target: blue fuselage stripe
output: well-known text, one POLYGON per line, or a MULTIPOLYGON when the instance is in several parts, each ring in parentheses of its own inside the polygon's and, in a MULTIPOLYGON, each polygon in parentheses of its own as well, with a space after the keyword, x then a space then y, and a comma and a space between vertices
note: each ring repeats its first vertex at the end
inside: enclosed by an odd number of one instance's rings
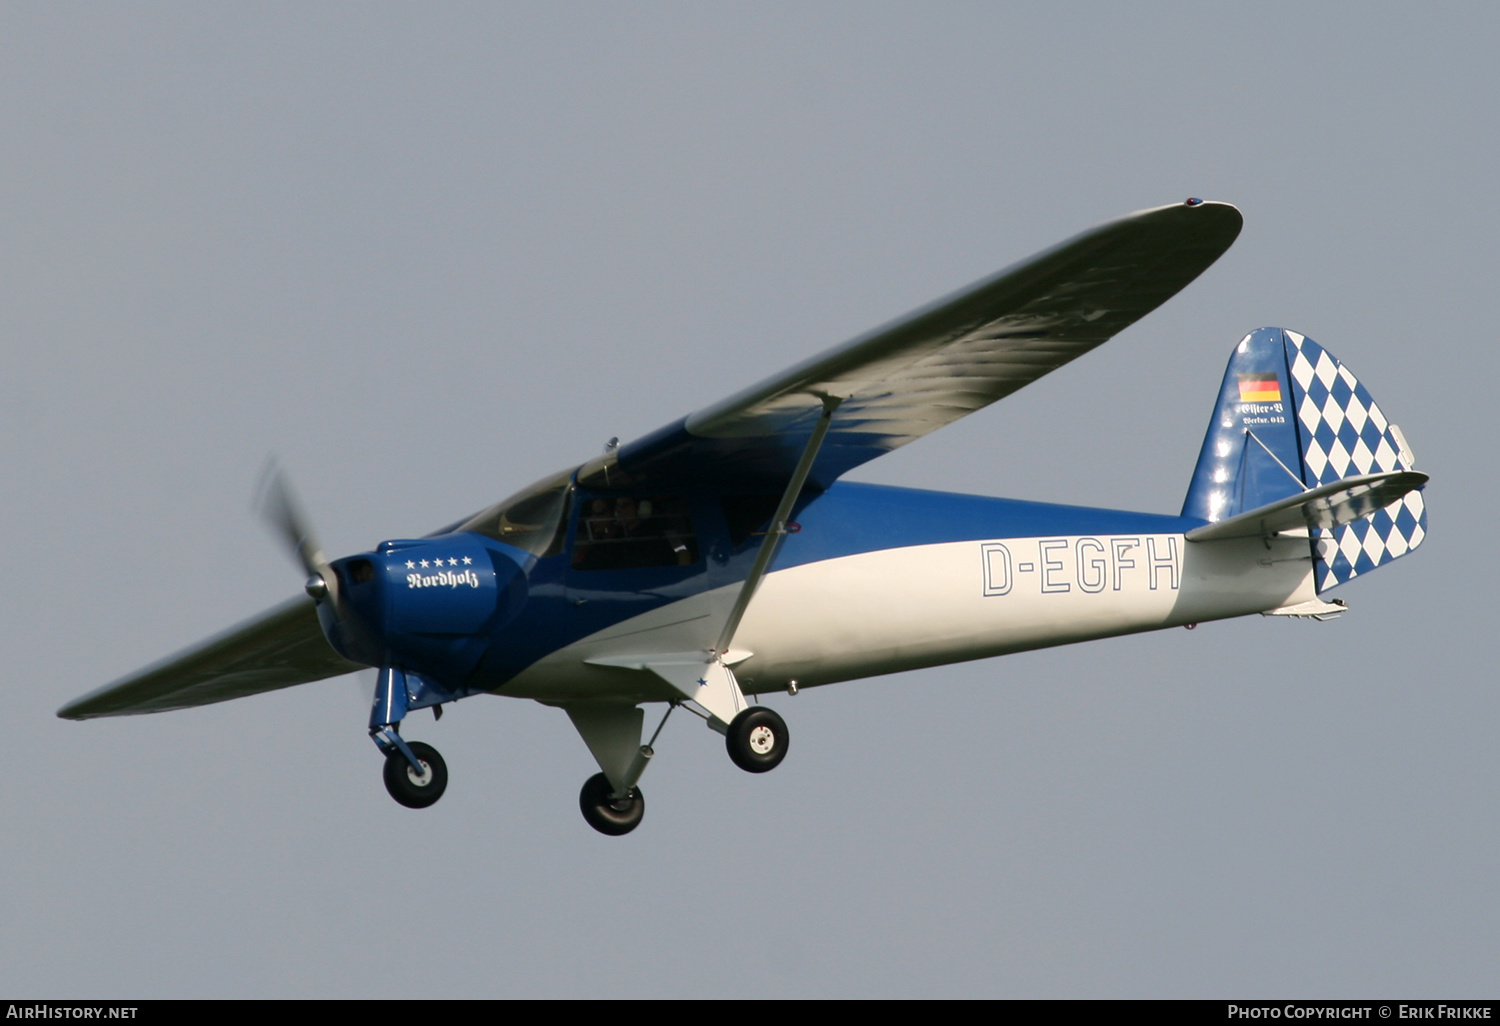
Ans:
POLYGON ((839 482, 806 504, 794 517, 801 529, 786 538, 773 567, 777 569, 884 549, 954 542, 1049 536, 1184 532, 1203 523, 1200 519, 1025 501, 847 482, 839 482))

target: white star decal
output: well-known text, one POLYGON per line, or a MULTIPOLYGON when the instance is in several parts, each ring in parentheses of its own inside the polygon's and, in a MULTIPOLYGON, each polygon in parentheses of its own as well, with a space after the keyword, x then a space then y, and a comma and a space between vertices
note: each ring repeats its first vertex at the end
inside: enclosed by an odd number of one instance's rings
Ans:
POLYGON ((427 568, 429 565, 429 560, 424 559, 420 561, 420 567, 427 568))
POLYGON ((472 559, 469 557, 463 557, 462 561, 464 565, 469 565, 472 563, 472 559))
POLYGON ((405 566, 409 569, 414 569, 416 565, 413 561, 407 561, 405 566))
POLYGON ((456 558, 449 558, 447 563, 451 566, 455 566, 459 564, 456 558))

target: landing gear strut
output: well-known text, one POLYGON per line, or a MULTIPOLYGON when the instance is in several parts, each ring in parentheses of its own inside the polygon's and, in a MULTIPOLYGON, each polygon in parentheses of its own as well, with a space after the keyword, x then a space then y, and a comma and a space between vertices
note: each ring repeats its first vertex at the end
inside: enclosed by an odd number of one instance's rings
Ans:
POLYGON ((641 822, 644 812, 644 799, 639 787, 629 787, 624 796, 617 798, 612 796, 613 789, 604 773, 599 773, 588 779, 583 786, 580 795, 580 807, 585 820, 598 832, 611 836, 621 836, 634 830, 641 822))
POLYGON ((726 746, 731 760, 743 770, 753 773, 763 773, 775 768, 786 756, 788 745, 788 731, 785 721, 775 712, 766 706, 755 706, 741 711, 731 722, 726 733, 726 746))

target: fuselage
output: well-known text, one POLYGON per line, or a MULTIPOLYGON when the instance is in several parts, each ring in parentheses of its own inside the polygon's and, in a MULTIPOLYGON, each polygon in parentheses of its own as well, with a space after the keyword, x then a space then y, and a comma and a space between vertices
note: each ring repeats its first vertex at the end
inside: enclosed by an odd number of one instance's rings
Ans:
MULTIPOLYGON (((803 502, 726 655, 745 691, 755 693, 807 686, 1263 611, 1313 598, 1312 558, 1306 537, 1187 543, 1183 536, 1202 520, 840 482, 803 502)), ((419 674, 432 685, 431 702, 486 692, 560 703, 605 697, 646 702, 674 697, 655 676, 601 663, 638 655, 709 650, 759 548, 775 497, 680 491, 670 495, 592 492, 575 485, 562 488, 554 523, 524 548, 499 540, 504 531, 462 530, 418 541, 384 543, 376 553, 339 561, 346 578, 361 559, 371 564, 349 588, 387 646, 378 657, 419 674)))

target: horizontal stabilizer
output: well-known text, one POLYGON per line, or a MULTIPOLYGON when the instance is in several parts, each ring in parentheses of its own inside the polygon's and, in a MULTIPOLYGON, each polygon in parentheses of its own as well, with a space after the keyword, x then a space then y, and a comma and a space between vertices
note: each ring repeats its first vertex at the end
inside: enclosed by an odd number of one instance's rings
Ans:
POLYGON ((1268 537, 1294 529, 1333 529, 1373 514, 1423 486, 1429 475, 1413 471, 1401 470, 1353 476, 1313 488, 1227 519, 1196 528, 1186 533, 1187 542, 1202 542, 1251 537, 1268 537))
POLYGON ((1294 605, 1284 606, 1262 612, 1261 616, 1274 616, 1325 621, 1335 619, 1349 609, 1342 600, 1336 599, 1328 601, 1315 598, 1294 605))
POLYGON ((328 643, 320 627, 314 602, 300 595, 216 637, 72 701, 58 711, 59 718, 80 719, 159 712, 209 704, 354 672, 364 667, 339 656, 328 643))

